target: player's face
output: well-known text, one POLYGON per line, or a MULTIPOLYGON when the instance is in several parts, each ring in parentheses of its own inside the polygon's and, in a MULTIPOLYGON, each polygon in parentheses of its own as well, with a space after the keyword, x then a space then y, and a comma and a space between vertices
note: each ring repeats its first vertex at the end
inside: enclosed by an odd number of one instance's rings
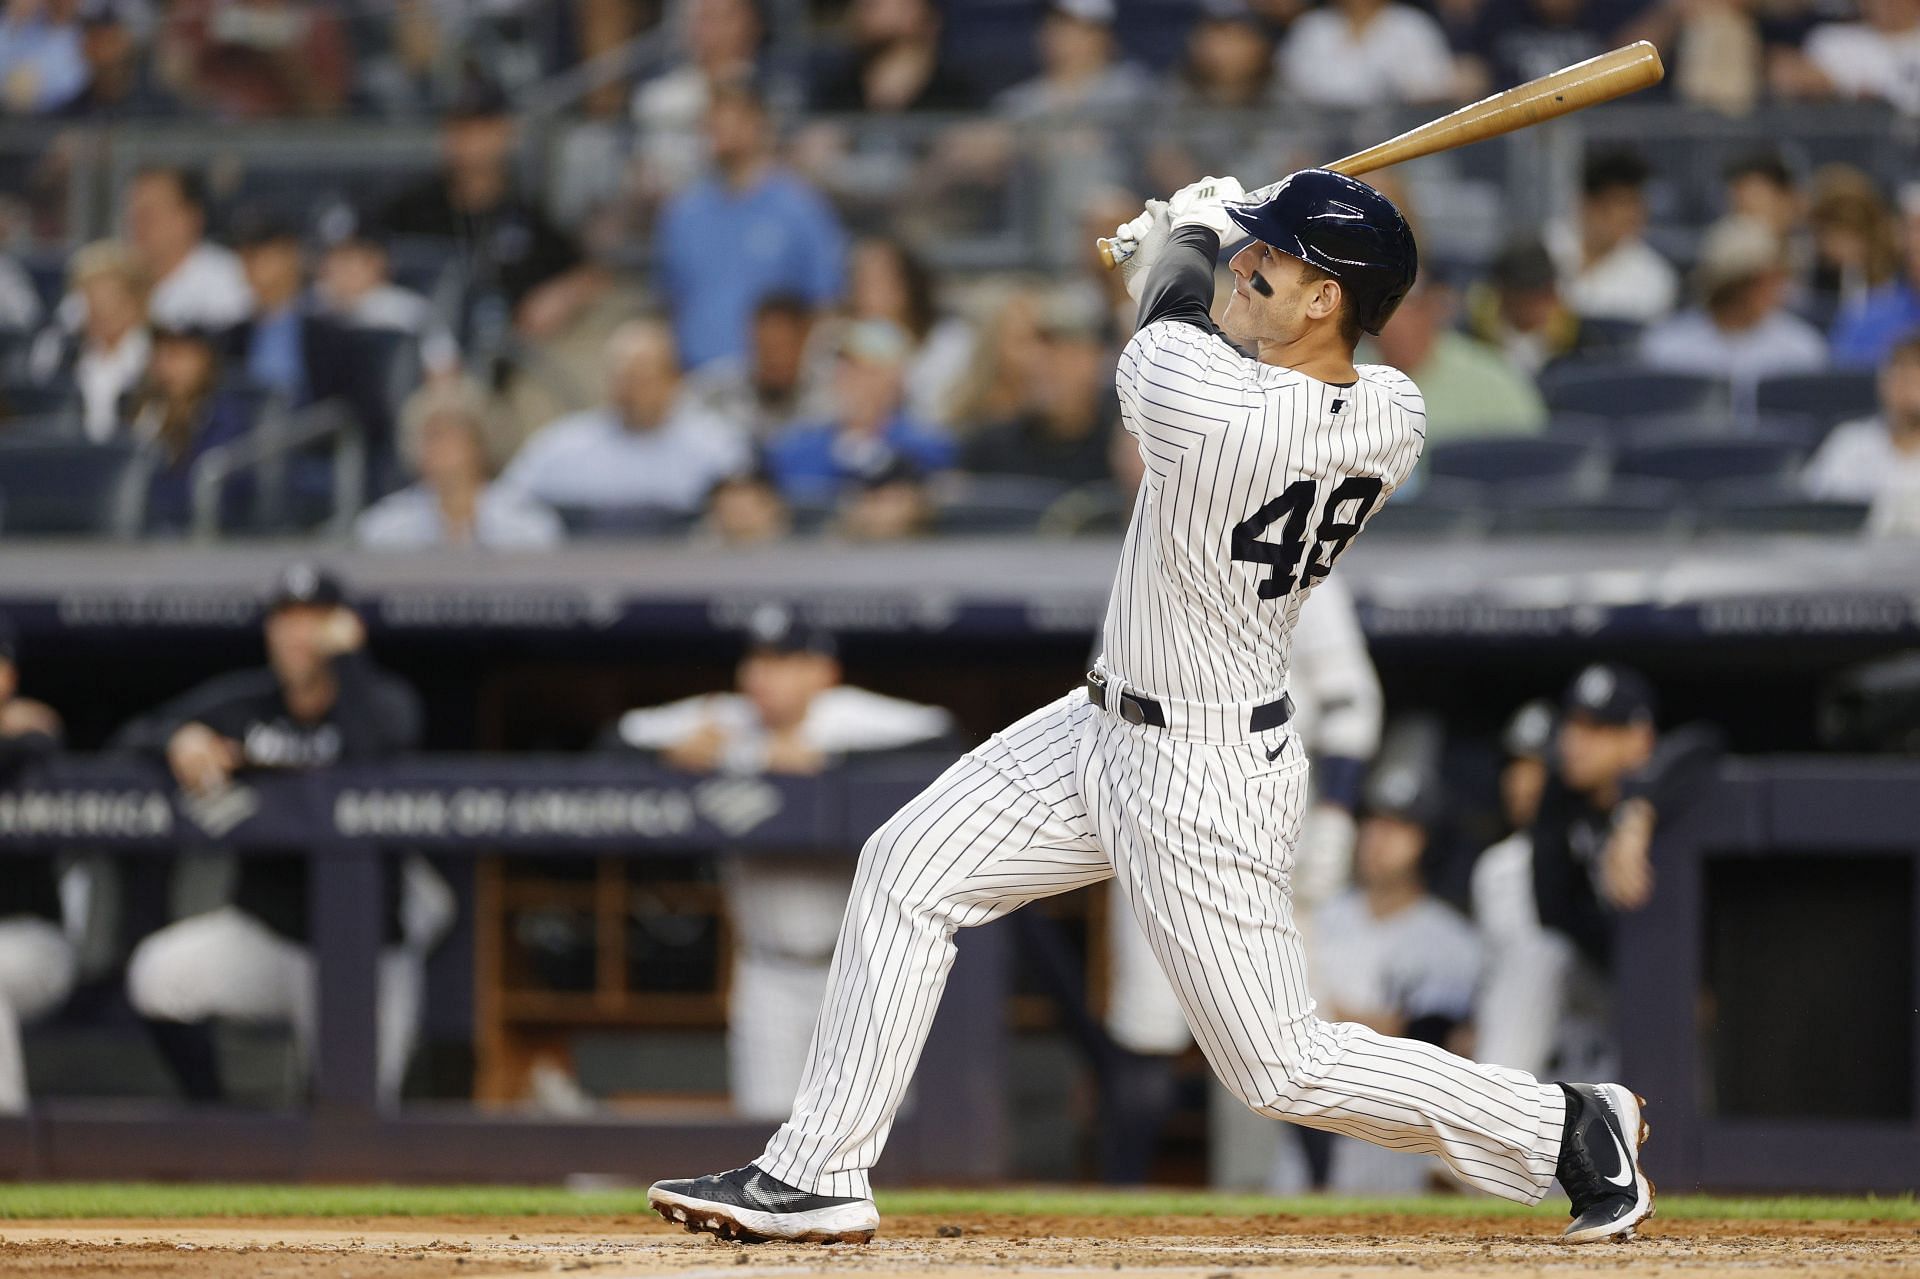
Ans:
POLYGON ((1416 873, 1427 842, 1427 832, 1421 825, 1403 818, 1374 814, 1363 821, 1357 833, 1355 871, 1357 880, 1362 888, 1374 888, 1402 882, 1416 873))
POLYGON ((1642 724, 1604 724, 1576 714, 1564 720, 1559 730, 1557 744, 1563 781, 1577 793, 1590 794, 1612 788, 1647 761, 1652 752, 1654 735, 1650 726, 1642 724))
POLYGON ((1303 262, 1256 239, 1234 255, 1229 264, 1234 280, 1234 290, 1222 318, 1222 328, 1235 340, 1250 343, 1267 342, 1284 343, 1296 340, 1305 329, 1310 300, 1325 281, 1307 282, 1303 262))
POLYGON ((1500 787, 1503 810, 1510 825, 1517 830, 1530 826, 1537 812, 1548 774, 1545 761, 1537 758, 1514 758, 1506 764, 1500 776, 1500 787))
POLYGON ((317 673, 323 661, 320 641, 322 628, 332 612, 331 608, 293 603, 276 609, 266 619, 265 634, 270 666, 283 685, 304 684, 317 673))
POLYGON ((802 721, 814 697, 836 683, 839 677, 838 663, 832 657, 810 652, 789 653, 761 650, 750 654, 741 664, 738 674, 740 690, 754 705, 764 725, 775 731, 793 728, 802 721))

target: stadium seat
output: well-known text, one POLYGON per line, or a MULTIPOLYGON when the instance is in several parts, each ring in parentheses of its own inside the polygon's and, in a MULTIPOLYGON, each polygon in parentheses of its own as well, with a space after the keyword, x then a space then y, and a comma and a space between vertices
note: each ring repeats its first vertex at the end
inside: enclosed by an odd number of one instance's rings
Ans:
POLYGON ((1790 481, 1764 480, 1737 481, 1710 486, 1699 494, 1695 528, 1702 534, 1842 534, 1859 532, 1865 526, 1869 512, 1867 504, 1811 499, 1790 481))
POLYGON ((139 529, 143 517, 147 480, 151 470, 151 458, 131 444, 100 445, 0 438, 0 536, 130 536, 139 529))
POLYGON ((0 407, 8 417, 35 418, 53 418, 77 412, 78 404, 73 386, 64 382, 40 382, 22 378, 8 378, 0 388, 0 407))
POLYGON ((1551 482, 1566 484, 1584 491, 1598 491, 1607 473, 1606 451, 1595 443, 1544 437, 1495 437, 1446 441, 1432 445, 1427 449, 1426 464, 1432 477, 1496 485, 1551 482))
POLYGON ((1640 444, 1623 449, 1615 459, 1616 474, 1674 481, 1692 488, 1724 481, 1777 479, 1782 481, 1796 473, 1805 458, 1805 450, 1796 444, 1770 440, 1707 438, 1696 437, 1640 444))
POLYGON ((1415 490, 1396 495, 1367 521, 1367 534, 1394 538, 1423 538, 1472 536, 1485 531, 1492 503, 1486 485, 1463 480, 1431 476, 1415 490))
POLYGON ((698 519, 694 515, 652 507, 617 508, 564 506, 555 508, 569 536, 577 538, 640 538, 684 535, 698 519))
POLYGON ((1032 533, 1042 517, 1070 488, 1053 480, 1009 475, 954 475, 941 477, 935 486, 936 526, 941 533, 963 535, 1032 533))
POLYGON ((1540 535, 1674 536, 1684 532, 1689 522, 1684 488, 1675 482, 1637 477, 1617 477, 1596 494, 1583 485, 1559 483, 1507 485, 1496 488, 1489 532, 1496 537, 1540 535))
POLYGON ((1726 409, 1731 399, 1726 381, 1705 375, 1650 369, 1635 365, 1562 362, 1546 370, 1541 379, 1541 389, 1552 412, 1589 413, 1611 418, 1660 413, 1700 413, 1726 409))
POLYGON ((1547 433, 1550 437, 1591 444, 1611 444, 1617 441, 1618 423, 1616 419, 1589 413, 1555 413, 1548 424, 1547 433))
POLYGON ((1645 326, 1630 320, 1587 317, 1580 320, 1574 345, 1571 355, 1574 360, 1614 360, 1628 357, 1638 343, 1645 326))
POLYGON ((1782 375, 1759 380, 1755 393, 1755 406, 1759 415, 1792 414, 1812 418, 1826 429, 1843 422, 1874 415, 1879 409, 1876 375, 1865 371, 1828 371, 1824 372, 1782 375))

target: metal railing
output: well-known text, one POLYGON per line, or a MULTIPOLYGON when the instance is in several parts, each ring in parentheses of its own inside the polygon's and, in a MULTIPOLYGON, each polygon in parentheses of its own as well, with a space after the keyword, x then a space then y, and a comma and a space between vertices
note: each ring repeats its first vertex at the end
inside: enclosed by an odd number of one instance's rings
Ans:
POLYGON ((198 541, 211 542, 220 536, 226 486, 231 479, 250 473, 256 474, 255 511, 270 514, 284 509, 288 489, 285 463, 293 454, 331 440, 331 514, 324 533, 343 536, 365 501, 367 448, 360 423, 342 402, 329 400, 291 414, 279 402, 270 400, 253 431, 243 438, 211 449, 193 465, 190 481, 192 492, 191 536, 198 541))

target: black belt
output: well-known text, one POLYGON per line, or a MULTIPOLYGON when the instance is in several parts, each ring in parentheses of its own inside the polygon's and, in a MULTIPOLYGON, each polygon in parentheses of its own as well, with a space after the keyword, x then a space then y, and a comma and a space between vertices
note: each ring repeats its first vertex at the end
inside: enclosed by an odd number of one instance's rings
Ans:
MULTIPOLYGON (((1117 713, 1126 722, 1164 728, 1167 720, 1158 700, 1121 688, 1117 713)), ((1292 716, 1294 708, 1288 695, 1283 694, 1282 698, 1253 707, 1248 718, 1248 732, 1259 733, 1285 725, 1292 716)), ((1090 701, 1102 710, 1107 709, 1108 680, 1103 672, 1088 671, 1085 682, 1090 701)))

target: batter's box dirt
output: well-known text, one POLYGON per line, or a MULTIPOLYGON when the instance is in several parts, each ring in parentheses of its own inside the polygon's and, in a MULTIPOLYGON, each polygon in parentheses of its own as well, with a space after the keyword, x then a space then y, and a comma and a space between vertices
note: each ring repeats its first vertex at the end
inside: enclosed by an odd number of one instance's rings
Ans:
POLYGON ((569 1273, 608 1279, 743 1279, 843 1273, 867 1279, 1010 1279, 1014 1276, 1149 1272, 1157 1279, 1369 1278, 1415 1270, 1438 1276, 1605 1273, 1624 1276, 1746 1277, 1777 1271, 1803 1276, 1886 1276, 1920 1273, 1920 1227, 1913 1222, 1655 1221, 1636 1242, 1571 1249, 1553 1242, 1554 1224, 1543 1219, 1373 1216, 1328 1218, 1244 1217, 1053 1218, 970 1214, 891 1217, 873 1244, 840 1246, 734 1245, 685 1234, 638 1214, 628 1217, 497 1219, 277 1219, 172 1223, 147 1221, 9 1222, 0 1225, 0 1279, 253 1279, 477 1279, 543 1273, 569 1273))

